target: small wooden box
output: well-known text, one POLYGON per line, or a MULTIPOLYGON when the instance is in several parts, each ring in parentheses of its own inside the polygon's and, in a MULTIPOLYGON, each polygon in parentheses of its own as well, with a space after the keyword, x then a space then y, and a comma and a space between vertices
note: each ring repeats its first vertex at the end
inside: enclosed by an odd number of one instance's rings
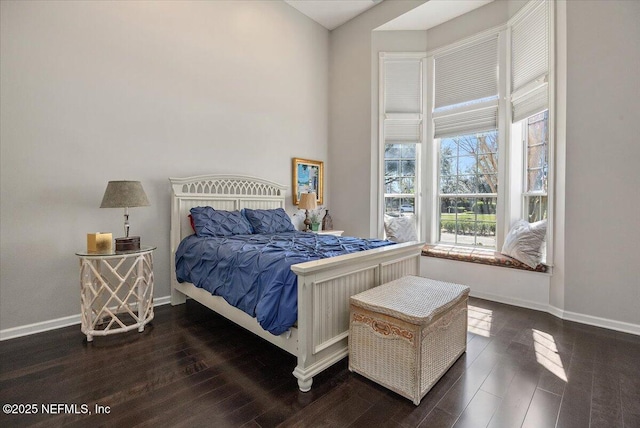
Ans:
POLYGON ((112 250, 112 233, 98 232, 100 233, 91 233, 87 234, 87 252, 108 252, 112 250))
POLYGON ((116 238, 115 242, 116 242, 115 248, 117 252, 126 251, 134 251, 140 249, 140 236, 134 236, 133 237, 121 238, 116 238))

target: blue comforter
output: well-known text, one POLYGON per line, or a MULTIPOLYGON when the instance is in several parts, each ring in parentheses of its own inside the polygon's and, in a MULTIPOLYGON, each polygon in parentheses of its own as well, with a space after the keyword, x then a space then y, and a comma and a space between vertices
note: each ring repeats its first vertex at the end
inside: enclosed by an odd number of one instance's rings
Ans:
POLYGON ((189 282, 214 294, 221 296, 229 303, 256 318, 263 328, 275 335, 283 334, 297 321, 297 277, 289 268, 294 264, 385 246, 393 243, 389 241, 348 237, 341 237, 304 232, 285 232, 277 234, 266 234, 236 235, 225 237, 199 237, 192 235, 184 239, 179 246, 176 253, 176 275, 179 282, 189 282))

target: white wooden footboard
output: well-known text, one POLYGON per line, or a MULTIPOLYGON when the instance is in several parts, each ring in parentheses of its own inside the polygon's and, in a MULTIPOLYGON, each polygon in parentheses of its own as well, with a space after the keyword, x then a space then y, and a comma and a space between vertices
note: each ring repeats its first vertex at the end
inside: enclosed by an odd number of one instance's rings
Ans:
POLYGON ((345 357, 348 351, 349 309, 349 297, 360 292, 405 275, 418 275, 421 243, 412 242, 321 260, 294 265, 291 269, 298 275, 298 363, 293 373, 298 380, 300 390, 305 392, 310 390, 313 376, 345 357))

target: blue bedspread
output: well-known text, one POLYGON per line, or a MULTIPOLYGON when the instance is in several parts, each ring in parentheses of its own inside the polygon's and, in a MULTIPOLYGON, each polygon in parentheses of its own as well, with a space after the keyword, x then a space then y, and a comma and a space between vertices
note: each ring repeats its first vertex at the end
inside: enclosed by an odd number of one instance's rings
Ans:
POLYGON ((393 243, 389 241, 332 236, 301 232, 286 232, 284 233, 263 235, 257 234, 222 237, 199 237, 192 235, 184 239, 179 246, 176 253, 176 275, 179 282, 190 282, 216 295, 222 296, 227 302, 256 318, 263 328, 275 335, 281 334, 289 329, 297 320, 297 277, 289 268, 294 264, 385 246, 393 243))

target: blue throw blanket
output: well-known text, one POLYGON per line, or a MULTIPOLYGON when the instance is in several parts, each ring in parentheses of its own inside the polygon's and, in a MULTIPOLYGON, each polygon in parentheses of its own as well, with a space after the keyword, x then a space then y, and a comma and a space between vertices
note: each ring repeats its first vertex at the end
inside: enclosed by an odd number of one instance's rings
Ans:
POLYGON ((176 275, 179 282, 189 282, 214 294, 221 296, 229 303, 256 318, 263 328, 275 335, 283 334, 297 321, 297 277, 289 268, 294 264, 390 245, 394 242, 372 239, 364 239, 349 237, 341 237, 304 232, 285 232, 277 234, 264 234, 236 235, 225 237, 199 237, 192 235, 185 238, 178 247, 176 254, 176 275))

